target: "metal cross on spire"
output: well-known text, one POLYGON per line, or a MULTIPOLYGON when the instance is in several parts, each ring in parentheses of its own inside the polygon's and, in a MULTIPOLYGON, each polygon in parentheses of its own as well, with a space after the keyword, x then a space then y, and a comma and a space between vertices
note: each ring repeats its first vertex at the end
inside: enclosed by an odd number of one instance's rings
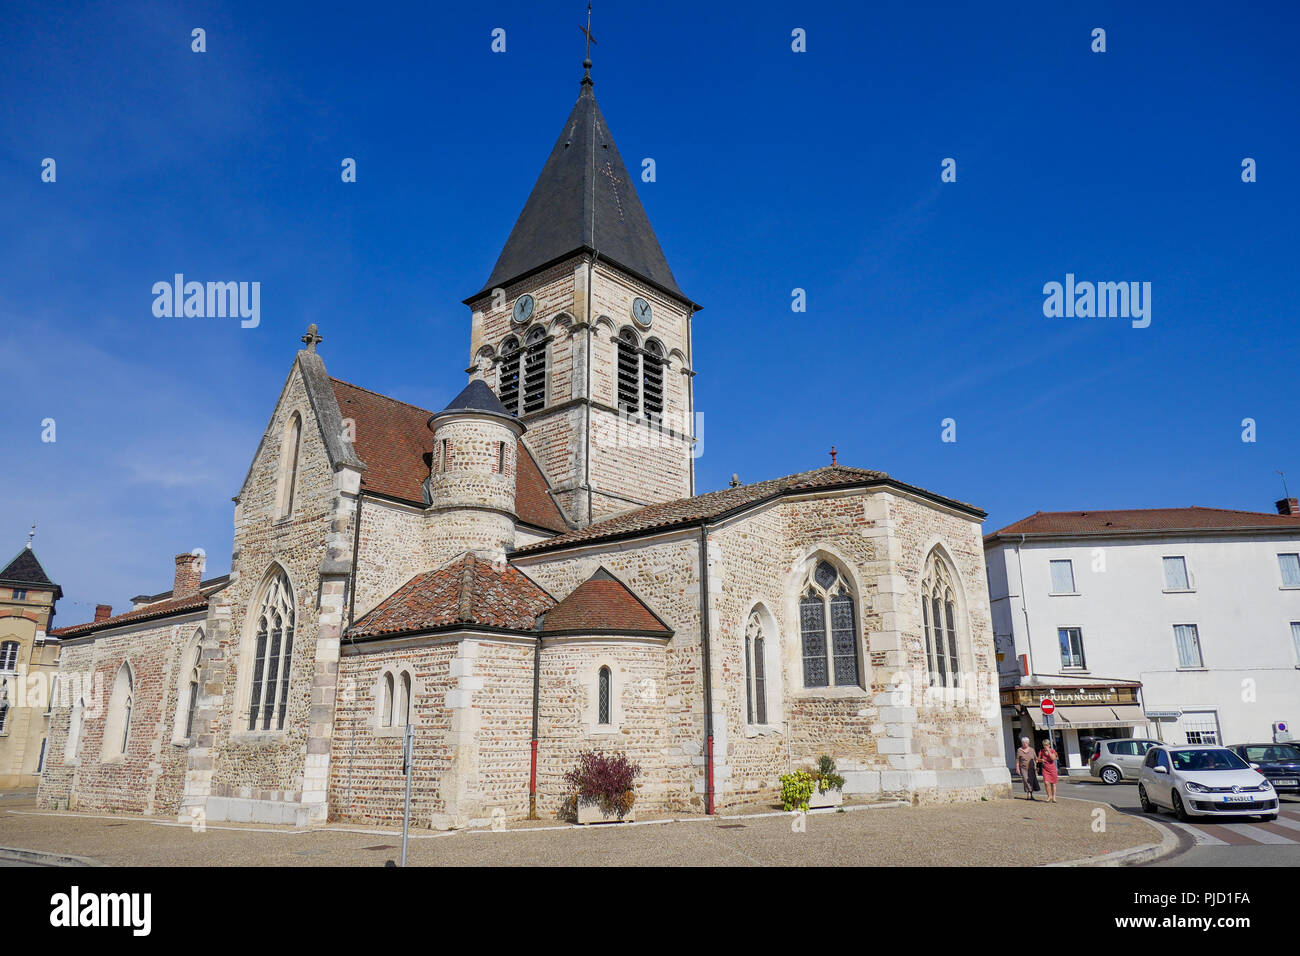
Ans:
POLYGON ((583 64, 585 72, 583 82, 586 85, 591 85, 591 81, 590 70, 592 66, 592 62, 590 56, 590 47, 597 42, 591 32, 590 26, 591 22, 591 3, 589 2, 588 7, 587 26, 580 26, 580 31, 584 33, 586 40, 585 58, 583 64))

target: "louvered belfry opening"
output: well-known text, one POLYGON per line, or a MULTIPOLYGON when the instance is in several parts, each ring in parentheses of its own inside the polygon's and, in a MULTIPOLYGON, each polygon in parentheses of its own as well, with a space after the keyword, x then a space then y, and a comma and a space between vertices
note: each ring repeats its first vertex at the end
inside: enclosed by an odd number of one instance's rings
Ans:
POLYGON ((547 338, 545 331, 538 327, 530 331, 525 341, 524 354, 523 389, 523 402, 522 415, 540 410, 545 406, 546 392, 546 360, 547 338))
POLYGON ((624 329, 619 336, 617 346, 618 384, 618 402, 620 410, 635 415, 640 411, 639 394, 639 349, 635 334, 629 329, 624 329))
POLYGON ((656 423, 661 422, 664 408, 663 390, 664 386, 663 365, 664 361, 663 348, 658 341, 651 340, 647 345, 643 355, 642 383, 643 387, 643 405, 645 417, 656 423))
POLYGON ((518 338, 510 337, 502 345, 502 359, 500 369, 499 399, 508 410, 517 415, 519 411, 518 407, 520 386, 520 367, 521 353, 518 338))

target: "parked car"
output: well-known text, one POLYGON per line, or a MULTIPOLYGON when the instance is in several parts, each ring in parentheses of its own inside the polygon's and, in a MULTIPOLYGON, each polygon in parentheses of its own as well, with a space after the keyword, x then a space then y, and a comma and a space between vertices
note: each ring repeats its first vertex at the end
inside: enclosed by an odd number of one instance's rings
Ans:
POLYGON ((1169 807, 1181 821, 1194 816, 1241 814, 1257 815, 1266 821, 1277 819, 1279 802, 1277 794, 1265 776, 1252 768, 1232 750, 1218 746, 1192 746, 1176 747, 1158 745, 1149 749, 1139 772, 1138 794, 1143 811, 1155 814, 1160 807, 1169 807))
POLYGON ((1300 747, 1291 743, 1269 743, 1265 744, 1240 744, 1229 746, 1233 751, 1255 769, 1264 775, 1278 792, 1300 793, 1300 747))
POLYGON ((1092 776, 1099 777, 1105 784, 1117 784, 1123 779, 1136 779, 1143 760, 1150 748, 1159 745, 1159 741, 1135 738, 1101 739, 1089 760, 1089 769, 1092 776))

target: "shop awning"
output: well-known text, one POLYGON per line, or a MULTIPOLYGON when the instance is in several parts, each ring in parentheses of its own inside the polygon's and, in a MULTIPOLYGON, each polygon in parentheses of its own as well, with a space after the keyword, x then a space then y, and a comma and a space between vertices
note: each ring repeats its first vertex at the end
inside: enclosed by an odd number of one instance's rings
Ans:
MULTIPOLYGON (((1129 727, 1145 725, 1148 721, 1139 705, 1093 706, 1071 706, 1057 707, 1055 714, 1057 728, 1084 728, 1129 727)), ((1043 728, 1047 725, 1040 707, 1032 707, 1025 708, 1036 727, 1043 728)))

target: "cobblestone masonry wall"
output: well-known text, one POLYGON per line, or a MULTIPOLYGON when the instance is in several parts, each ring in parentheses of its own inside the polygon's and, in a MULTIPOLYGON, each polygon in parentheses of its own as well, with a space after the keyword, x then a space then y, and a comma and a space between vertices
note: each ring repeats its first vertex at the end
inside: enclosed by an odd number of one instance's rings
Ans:
POLYGON ((236 509, 231 582, 214 600, 217 621, 208 677, 213 715, 218 717, 212 748, 211 795, 218 798, 301 803, 312 725, 321 721, 333 704, 313 699, 319 654, 330 655, 330 645, 324 645, 316 595, 323 592, 320 571, 331 531, 342 537, 351 535, 350 523, 337 528, 338 488, 299 369, 295 366, 236 509), (296 623, 286 717, 283 731, 249 732, 246 702, 241 693, 247 688, 247 669, 253 648, 243 643, 249 616, 254 615, 271 567, 284 568, 294 588, 296 623), (302 442, 293 512, 288 518, 276 517, 276 489, 284 425, 295 411, 303 415, 302 442))
POLYGON ((540 673, 538 812, 542 816, 558 816, 570 790, 563 776, 576 765, 578 754, 585 750, 620 751, 642 767, 642 775, 638 780, 638 807, 657 808, 683 804, 683 794, 671 790, 669 781, 681 775, 682 755, 666 745, 666 648, 661 641, 614 642, 606 638, 554 638, 543 643, 540 673), (601 667, 611 668, 610 722, 601 725, 598 710, 598 675, 601 667))
MULTIPOLYGON (((628 718, 614 737, 592 737, 592 742, 640 755, 648 771, 656 768, 657 779, 647 775, 638 805, 645 809, 701 809, 703 786, 703 703, 700 660, 698 542, 694 537, 608 546, 605 550, 567 555, 542 555, 519 562, 523 570, 560 600, 603 566, 625 583, 675 631, 664 648, 621 646, 614 659, 628 680, 616 694, 628 718), (655 680, 651 699, 628 699, 634 681, 655 680)), ((556 644, 543 650, 543 668, 549 690, 542 702, 548 729, 540 750, 557 758, 540 762, 538 771, 544 782, 543 805, 549 813, 556 809, 560 775, 569 768, 572 757, 582 746, 582 718, 561 719, 559 704, 548 696, 552 693, 587 704, 593 687, 587 675, 597 660, 611 656, 610 648, 588 644, 556 644)), ((635 685, 643 695, 648 688, 642 683, 635 685)))
POLYGON ((69 755, 66 749, 73 700, 61 698, 53 706, 45 769, 38 790, 39 807, 141 813, 174 816, 179 808, 187 765, 188 740, 177 739, 177 711, 183 662, 204 619, 202 614, 191 614, 150 627, 134 627, 63 647, 60 674, 66 687, 89 687, 77 752, 69 755), (129 662, 133 676, 133 706, 125 754, 102 755, 108 707, 117 673, 124 662, 129 662), (96 707, 93 690, 98 681, 103 691, 96 707))
POLYGON ((412 714, 416 729, 412 797, 412 821, 427 828, 434 818, 448 816, 448 800, 442 789, 452 769, 452 712, 447 703, 448 694, 457 688, 458 678, 450 673, 460 645, 449 641, 412 646, 394 646, 377 653, 353 654, 346 645, 340 661, 340 682, 330 774, 329 799, 332 819, 390 825, 402 821, 404 794, 402 763, 403 730, 399 727, 381 728, 377 710, 377 697, 383 672, 409 671, 412 677, 412 714))

